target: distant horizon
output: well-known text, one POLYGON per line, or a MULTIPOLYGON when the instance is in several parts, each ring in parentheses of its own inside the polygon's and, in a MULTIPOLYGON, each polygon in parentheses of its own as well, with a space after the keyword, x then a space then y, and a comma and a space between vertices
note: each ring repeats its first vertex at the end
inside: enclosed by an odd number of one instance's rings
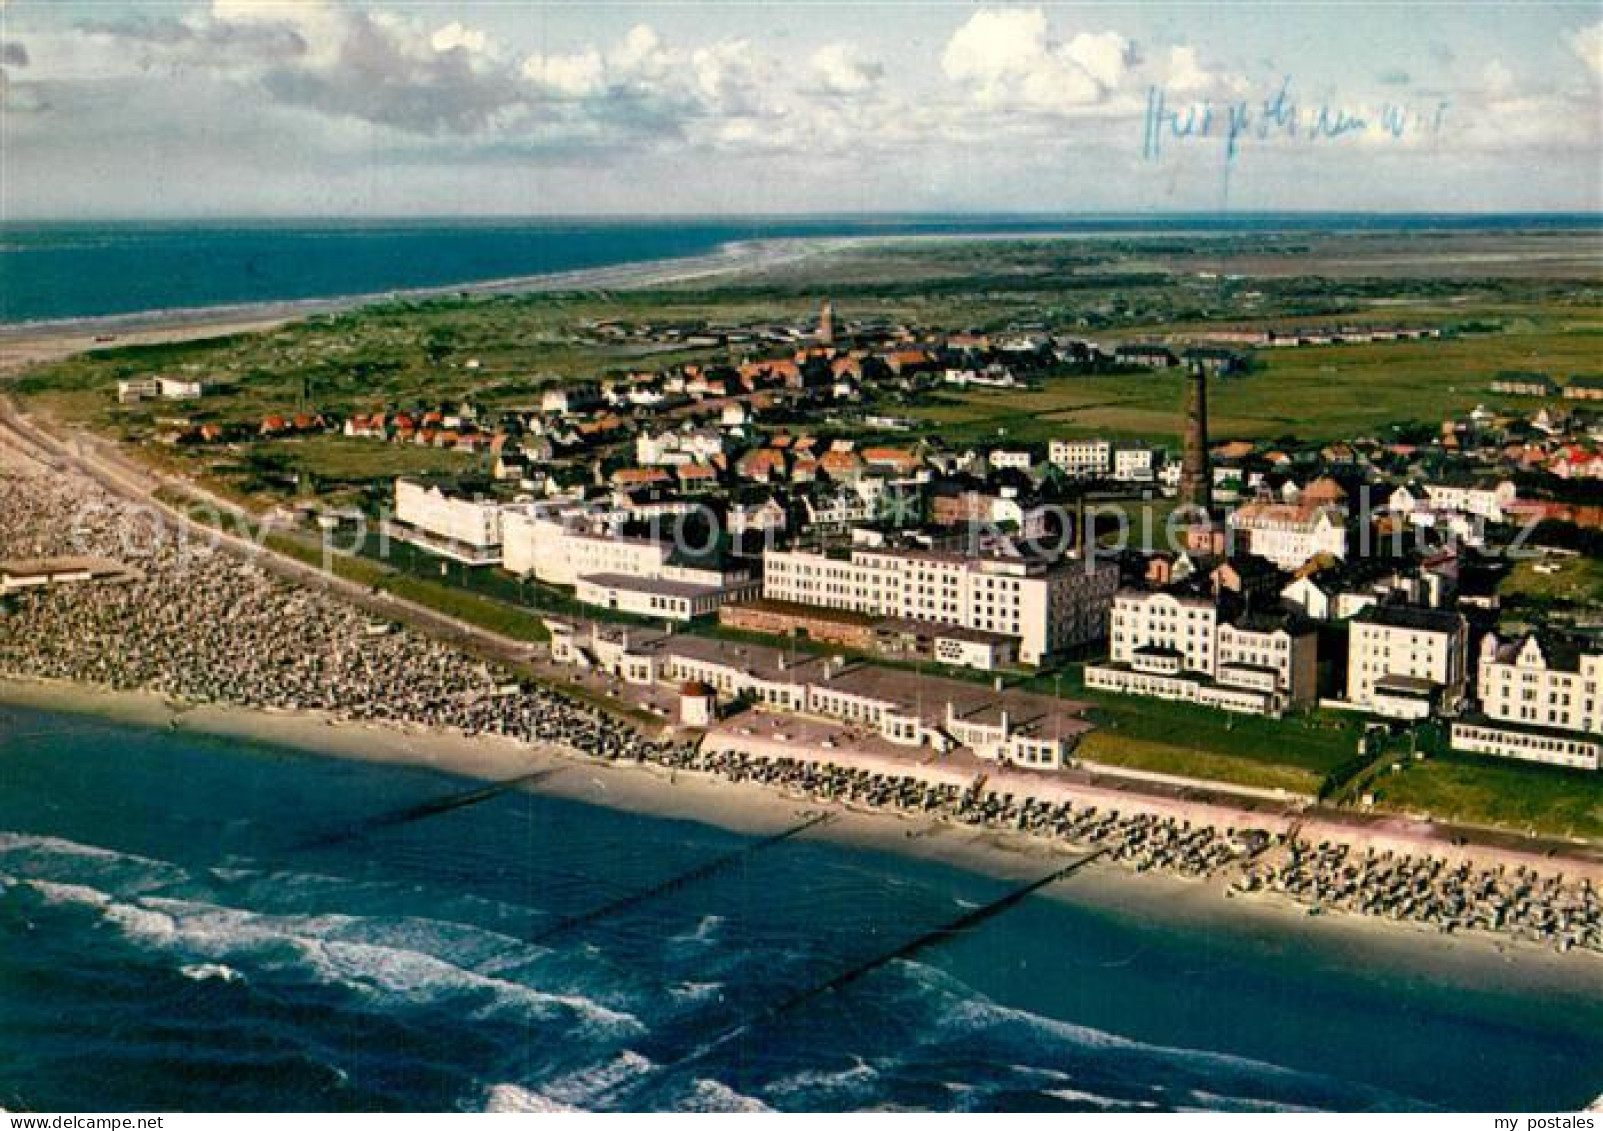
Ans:
POLYGON ((1060 243, 1064 248, 1185 243, 1204 250, 1346 239, 1404 246, 1412 240, 1500 241, 1509 245, 1540 240, 1592 252, 1603 242, 1603 215, 1596 213, 1183 212, 1151 210, 1095 213, 909 212, 800 214, 332 217, 291 216, 19 220, 0 225, 0 325, 273 303, 338 300, 514 284, 522 280, 701 258, 720 264, 806 254, 821 248, 882 244, 904 247, 945 243, 1060 243))
POLYGON ((413 214, 209 212, 157 214, 26 215, 0 217, 0 226, 98 224, 274 223, 279 222, 395 224, 418 223, 592 222, 597 221, 661 223, 685 222, 734 223, 749 221, 848 221, 967 220, 984 221, 1121 220, 1154 217, 1181 219, 1352 218, 1473 220, 1496 219, 1569 219, 1603 222, 1603 208, 1592 209, 1524 209, 1446 210, 1391 208, 1266 209, 1134 208, 1126 210, 985 210, 941 209, 913 210, 717 212, 551 212, 417 213, 413 214))

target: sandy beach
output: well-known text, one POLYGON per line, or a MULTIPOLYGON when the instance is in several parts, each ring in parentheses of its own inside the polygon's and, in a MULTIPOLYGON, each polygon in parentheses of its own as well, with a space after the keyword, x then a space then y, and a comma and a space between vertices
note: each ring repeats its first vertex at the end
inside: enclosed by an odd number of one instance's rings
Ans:
MULTIPOLYGON (((795 824, 800 813, 828 809, 833 819, 814 833, 845 845, 906 856, 1014 882, 1032 880, 1079 854, 1072 848, 1028 835, 835 805, 706 774, 592 758, 569 748, 410 727, 340 722, 314 712, 287 712, 179 702, 155 694, 106 690, 56 681, 0 679, 0 706, 87 716, 120 723, 372 763, 430 769, 476 780, 498 781, 539 770, 558 771, 524 788, 544 794, 663 818, 707 823, 748 835, 768 835, 795 824)), ((1603 991, 1603 964, 1594 953, 1557 953, 1549 947, 1478 932, 1445 935, 1418 925, 1340 913, 1310 916, 1304 906, 1275 896, 1231 894, 1224 875, 1196 881, 1158 872, 1137 874, 1117 864, 1092 864, 1048 897, 1071 900, 1114 918, 1223 932, 1243 947, 1274 954, 1292 938, 1322 948, 1335 960, 1382 963, 1391 976, 1401 969, 1473 988, 1495 967, 1499 978, 1517 978, 1534 990, 1587 1001, 1603 991)))

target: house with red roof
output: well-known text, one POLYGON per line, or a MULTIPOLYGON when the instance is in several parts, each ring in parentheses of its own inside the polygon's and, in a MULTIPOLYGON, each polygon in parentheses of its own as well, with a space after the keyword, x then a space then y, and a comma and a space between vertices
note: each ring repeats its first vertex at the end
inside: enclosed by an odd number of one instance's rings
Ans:
POLYGON ((1565 479, 1603 479, 1603 452, 1590 451, 1578 445, 1567 445, 1560 449, 1548 465, 1548 470, 1555 475, 1565 479))
POLYGON ((664 468, 635 468, 621 468, 611 473, 610 482, 614 487, 629 488, 666 484, 671 480, 669 474, 664 468))

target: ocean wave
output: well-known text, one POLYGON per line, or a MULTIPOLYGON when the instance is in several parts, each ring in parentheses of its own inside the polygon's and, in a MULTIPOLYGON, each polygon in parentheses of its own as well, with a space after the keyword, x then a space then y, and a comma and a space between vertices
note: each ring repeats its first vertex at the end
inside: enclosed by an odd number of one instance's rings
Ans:
POLYGON ((695 928, 691 931, 671 936, 668 941, 675 944, 687 944, 691 943, 706 944, 714 941, 725 922, 724 916, 708 914, 702 917, 695 928))
POLYGON ((482 1110, 486 1113, 576 1113, 580 1109, 552 1100, 541 1092, 528 1089, 515 1084, 503 1083, 490 1086, 486 1091, 482 1110))
POLYGON ((1106 1106, 1184 1106, 1188 1103, 1219 1110, 1320 1110, 1319 1103, 1385 1108, 1419 1106, 1417 1101, 1326 1075, 1225 1052, 1154 1044, 996 1003, 942 970, 903 960, 892 966, 906 978, 905 1007, 919 1047, 904 1054, 909 1059, 942 1056, 945 1048, 969 1049, 980 1045, 1023 1055, 1011 1071, 1017 1079, 1049 1073, 1054 1086, 1037 1088, 1041 1095, 1095 1087, 1086 1101, 1106 1106), (1122 1096, 1128 1081, 1147 1085, 1145 1092, 1122 1096), (1044 1066, 1041 1061, 1078 1070, 1069 1074, 1044 1066))
POLYGON ((644 1026, 632 1014, 578 993, 548 991, 484 974, 462 964, 517 941, 463 925, 411 919, 384 922, 337 914, 277 916, 193 901, 153 898, 124 901, 89 886, 27 880, 50 903, 90 906, 133 943, 196 960, 262 970, 281 977, 312 979, 388 1003, 435 1004, 447 999, 483 997, 471 1012, 478 1017, 496 1017, 510 1012, 523 1021, 566 1022, 591 1035, 614 1039, 644 1033, 644 1026), (457 961, 428 951, 456 952, 457 961))
MULTIPOLYGON (((880 1079, 879 1069, 860 1059, 854 1066, 833 1071, 821 1070, 806 1070, 783 1077, 765 1086, 763 1093, 777 1097, 841 1098, 861 1094, 880 1079)), ((854 1106, 843 1102, 832 1105, 837 1107, 854 1106)))
POLYGON ((89 885, 125 893, 153 890, 187 879, 189 875, 183 868, 168 862, 52 836, 0 831, 0 870, 17 879, 37 879, 89 885))
POLYGON ((1147 1101, 1134 1105, 1129 1101, 1071 1088, 1043 1089, 1041 1094, 1066 1103, 1089 1106, 1105 1110, 1118 1109, 1129 1109, 1132 1105, 1149 1109, 1156 1106, 1147 1101))
POLYGON ((1320 1109, 1306 1106, 1273 1101, 1217 1094, 1203 1089, 1192 1089, 1186 1095, 1195 1105, 1177 1105, 1177 1111, 1227 1111, 1249 1113, 1314 1113, 1320 1109))
POLYGON ((196 981, 216 980, 231 983, 244 981, 244 975, 228 965, 219 963, 193 963, 180 966, 180 973, 187 978, 196 981))
POLYGON ((114 902, 108 894, 89 886, 36 879, 13 880, 14 886, 25 887, 34 891, 43 903, 50 906, 82 905, 100 908, 108 907, 114 902))
POLYGON ((686 982, 670 985, 666 988, 673 1001, 684 1003, 699 1003, 721 999, 725 987, 722 982, 686 982))
POLYGON ((648 1058, 632 1050, 625 1050, 611 1059, 574 1071, 539 1087, 540 1094, 552 1101, 582 1110, 594 1109, 598 1101, 626 1087, 640 1082, 657 1071, 658 1066, 648 1058))
POLYGON ((772 1108, 757 1099, 740 1093, 718 1081, 705 1078, 696 1078, 688 1090, 674 1101, 672 1110, 684 1112, 719 1113, 754 1113, 773 1112, 772 1108))

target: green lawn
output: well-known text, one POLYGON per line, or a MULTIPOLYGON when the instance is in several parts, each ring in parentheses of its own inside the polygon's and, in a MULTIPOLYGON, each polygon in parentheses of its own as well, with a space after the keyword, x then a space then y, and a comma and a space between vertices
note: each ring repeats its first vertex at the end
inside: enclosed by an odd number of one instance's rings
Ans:
POLYGON ((1603 839, 1603 775, 1457 755, 1441 755, 1422 762, 1409 762, 1399 773, 1381 776, 1373 790, 1379 807, 1406 813, 1428 813, 1440 819, 1524 832, 1530 830, 1552 835, 1603 839))
POLYGON ((1081 740, 1077 753, 1088 760, 1155 772, 1315 794, 1328 774, 1354 758, 1360 729, 1353 719, 1316 712, 1273 719, 1238 715, 1189 704, 1086 690, 1081 683, 1079 666, 1066 668, 1060 681, 1045 675, 1030 681, 1030 690, 1050 693, 1059 685, 1063 696, 1092 704, 1087 716, 1098 728, 1081 740))
POLYGON ((1076 750, 1076 756, 1094 762, 1137 770, 1267 789, 1283 789, 1292 793, 1312 795, 1318 793, 1324 776, 1307 768, 1264 761, 1251 757, 1168 741, 1142 739, 1120 731, 1099 729, 1084 737, 1076 750))
POLYGON ((1603 603, 1603 561, 1584 556, 1563 558, 1558 557, 1537 561, 1519 561, 1499 586, 1499 593, 1506 600, 1518 598, 1531 603, 1594 604, 1603 603))
MULTIPOLYGON (((519 640, 538 641, 547 639, 549 635, 538 612, 468 590, 446 581, 436 581, 403 572, 369 558, 336 553, 332 558, 333 573, 337 576, 375 590, 381 590, 473 625, 519 640)), ((269 548, 314 565, 322 566, 321 549, 309 540, 290 534, 271 534, 265 539, 269 548)))
POLYGON ((407 444, 391 443, 375 439, 348 438, 338 435, 318 435, 295 440, 261 442, 244 446, 249 450, 271 450, 285 454, 298 469, 321 478, 344 481, 391 479, 400 475, 434 473, 459 473, 485 466, 488 456, 407 444))

